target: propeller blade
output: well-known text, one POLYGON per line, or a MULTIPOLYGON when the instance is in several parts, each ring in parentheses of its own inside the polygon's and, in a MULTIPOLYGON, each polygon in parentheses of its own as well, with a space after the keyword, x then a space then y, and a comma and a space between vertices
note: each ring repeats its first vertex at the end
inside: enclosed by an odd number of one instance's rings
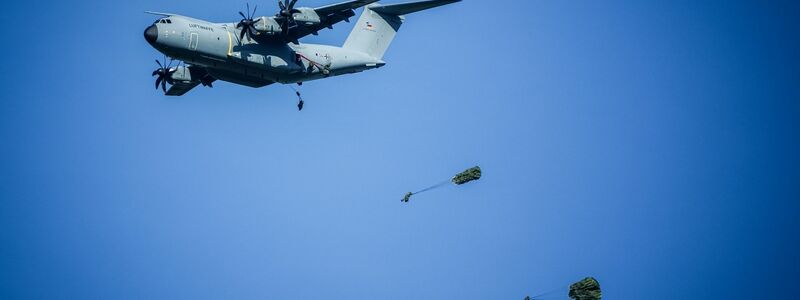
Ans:
POLYGON ((243 41, 244 37, 246 33, 246 28, 242 28, 242 30, 241 30, 239 38, 240 42, 243 41))
POLYGON ((158 89, 160 85, 165 94, 167 90, 166 86, 167 84, 174 85, 174 81, 171 76, 176 72, 182 61, 179 61, 177 66, 174 69, 172 66, 175 60, 171 58, 168 61, 166 55, 164 55, 164 63, 163 63, 157 59, 155 61, 159 67, 157 70, 153 71, 152 76, 157 76, 155 83, 155 88, 158 89))

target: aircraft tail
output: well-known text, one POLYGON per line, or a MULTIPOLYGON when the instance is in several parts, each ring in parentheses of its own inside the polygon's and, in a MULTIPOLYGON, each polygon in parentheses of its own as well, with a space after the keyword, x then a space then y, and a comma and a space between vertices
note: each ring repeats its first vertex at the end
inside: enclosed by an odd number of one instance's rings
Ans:
POLYGON ((462 0, 427 0, 423 1, 388 5, 374 4, 366 6, 357 23, 344 44, 344 48, 365 53, 377 59, 381 60, 402 24, 404 20, 404 15, 436 7, 461 1, 462 0))

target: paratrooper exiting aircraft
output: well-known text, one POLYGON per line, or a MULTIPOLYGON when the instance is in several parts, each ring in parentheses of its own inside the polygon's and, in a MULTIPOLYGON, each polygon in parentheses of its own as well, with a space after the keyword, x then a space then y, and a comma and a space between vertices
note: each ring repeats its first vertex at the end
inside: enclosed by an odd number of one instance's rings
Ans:
POLYGON ((404 20, 404 15, 460 1, 456 0, 433 0, 387 5, 378 4, 376 0, 356 0, 315 8, 295 7, 297 0, 278 1, 280 12, 273 16, 255 17, 257 7, 251 12, 248 3, 247 14, 239 12, 242 19, 237 23, 214 23, 169 13, 147 12, 162 17, 143 31, 146 41, 166 57, 185 62, 174 67, 171 63, 155 61, 160 67, 152 73, 156 77, 156 88, 161 88, 167 96, 180 96, 200 84, 211 87, 215 79, 252 87, 262 87, 275 83, 300 85, 304 82, 334 76, 360 72, 384 66, 383 56, 404 20), (342 47, 300 43, 299 39, 309 35, 317 35, 319 31, 351 18, 359 7, 366 7, 342 47))

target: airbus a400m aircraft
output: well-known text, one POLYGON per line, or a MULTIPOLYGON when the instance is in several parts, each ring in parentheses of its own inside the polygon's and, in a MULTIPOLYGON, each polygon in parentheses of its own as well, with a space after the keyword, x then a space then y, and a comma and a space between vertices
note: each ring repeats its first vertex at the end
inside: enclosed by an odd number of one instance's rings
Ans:
POLYGON ((377 0, 356 0, 315 8, 295 7, 297 0, 279 1, 280 12, 275 15, 255 17, 257 7, 246 13, 238 12, 242 18, 238 23, 214 23, 169 13, 148 12, 162 17, 145 29, 144 36, 148 43, 166 56, 186 63, 176 66, 155 60, 159 67, 152 75, 156 77, 156 88, 161 88, 166 95, 180 96, 200 84, 210 87, 216 79, 252 87, 263 87, 274 83, 293 84, 334 76, 359 72, 384 66, 383 56, 404 20, 404 15, 435 7, 461 1, 457 0, 434 0, 388 5, 377 4, 377 0), (354 28, 342 47, 300 43, 299 39, 308 35, 317 35, 319 31, 355 16, 355 9, 365 7, 354 28), (167 83, 172 86, 167 90, 167 83))

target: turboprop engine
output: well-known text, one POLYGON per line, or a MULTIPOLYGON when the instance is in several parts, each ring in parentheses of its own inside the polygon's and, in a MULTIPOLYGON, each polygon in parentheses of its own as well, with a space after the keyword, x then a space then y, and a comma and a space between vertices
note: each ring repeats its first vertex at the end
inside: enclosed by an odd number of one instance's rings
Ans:
POLYGON ((298 13, 293 14, 294 19, 296 23, 307 25, 315 25, 321 22, 320 16, 316 12, 314 9, 306 7, 297 8, 298 13))
MULTIPOLYGON (((311 26, 321 23, 321 19, 314 9, 306 7, 294 8, 297 0, 278 1, 280 9, 279 13, 271 17, 264 17, 254 18, 257 7, 250 11, 249 2, 247 5, 247 13, 239 12, 242 19, 236 24, 236 28, 241 29, 240 36, 240 40, 247 36, 249 40, 261 34, 274 35, 281 34, 284 36, 288 36, 290 30, 299 26, 311 26)), ((296 44, 297 40, 288 40, 296 44)))
POLYGON ((261 33, 272 35, 279 34, 282 32, 281 26, 274 18, 270 17, 259 17, 254 25, 255 30, 261 33))

